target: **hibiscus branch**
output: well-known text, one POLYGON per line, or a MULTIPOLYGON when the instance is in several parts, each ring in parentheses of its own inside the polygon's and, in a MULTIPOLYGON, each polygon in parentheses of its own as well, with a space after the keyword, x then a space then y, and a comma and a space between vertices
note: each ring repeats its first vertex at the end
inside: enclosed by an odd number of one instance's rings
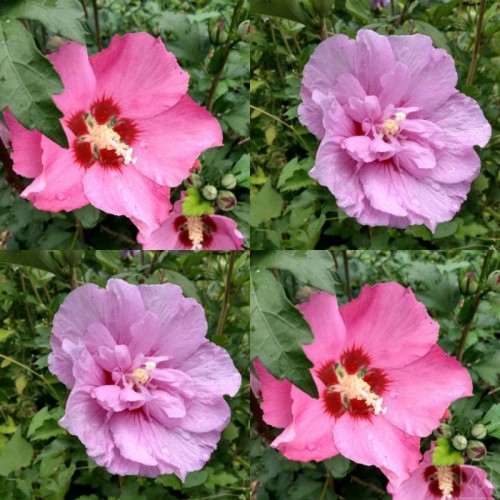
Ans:
POLYGON ((481 0, 480 7, 479 17, 476 29, 474 48, 466 84, 468 86, 472 85, 474 78, 475 73, 480 52, 482 27, 486 8, 486 0, 481 0))
POLYGON ((353 481, 377 493, 382 497, 386 495, 386 491, 376 486, 361 479, 356 476, 350 474, 349 478, 353 481))
POLYGON ((350 280, 349 268, 348 255, 346 250, 342 250, 343 256, 344 272, 345 276, 345 287, 347 296, 349 301, 352 301, 352 296, 350 280))
POLYGON ((405 2, 402 10, 400 16, 396 22, 396 27, 400 27, 403 21, 404 17, 405 14, 408 8, 409 2, 409 0, 405 0, 405 2))
POLYGON ((137 243, 133 240, 123 235, 112 230, 106 226, 101 225, 100 228, 101 231, 111 235, 112 236, 126 243, 132 247, 135 247, 137 243))
POLYGON ((95 28, 95 32, 96 44, 100 52, 101 49, 102 51, 102 46, 100 34, 100 30, 98 12, 97 1, 93 0, 93 8, 94 16, 95 28))
POLYGON ((216 335, 220 335, 223 333, 224 325, 226 320, 227 314, 229 308, 231 292, 233 271, 236 258, 236 251, 231 251, 227 270, 223 303, 219 318, 218 324, 217 326, 216 335))
POLYGON ((10 156, 6 147, 0 139, 0 160, 5 167, 6 177, 7 182, 17 191, 20 192, 24 191, 25 187, 20 178, 13 170, 13 162, 10 156))
POLYGON ((251 411, 255 421, 256 427, 257 432, 262 436, 269 442, 274 441, 274 436, 271 431, 268 425, 264 422, 263 417, 263 413, 261 408, 255 396, 251 390, 250 392, 250 403, 251 411))
POLYGON ((215 99, 215 95, 221 78, 224 72, 226 63, 234 42, 239 15, 243 5, 243 0, 238 0, 235 6, 233 13, 229 32, 229 36, 225 44, 224 50, 221 58, 220 69, 215 75, 212 81, 212 85, 207 98, 206 107, 211 112, 215 99))

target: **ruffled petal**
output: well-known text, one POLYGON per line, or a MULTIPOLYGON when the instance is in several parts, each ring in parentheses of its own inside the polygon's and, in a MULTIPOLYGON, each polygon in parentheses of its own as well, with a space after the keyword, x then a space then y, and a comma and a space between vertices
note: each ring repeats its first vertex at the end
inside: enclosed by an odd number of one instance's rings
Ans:
POLYGON ((243 250, 242 244, 245 238, 237 228, 237 223, 232 219, 228 217, 218 215, 209 216, 214 224, 215 222, 216 228, 212 234, 212 239, 208 245, 204 245, 204 249, 217 250, 243 250))

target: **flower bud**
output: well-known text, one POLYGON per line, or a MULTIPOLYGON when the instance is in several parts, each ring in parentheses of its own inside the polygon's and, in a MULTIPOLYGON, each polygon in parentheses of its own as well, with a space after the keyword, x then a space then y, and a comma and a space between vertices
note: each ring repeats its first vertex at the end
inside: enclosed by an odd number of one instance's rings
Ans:
POLYGON ((212 185, 207 184, 203 187, 202 194, 205 199, 211 201, 216 199, 218 193, 217 188, 216 188, 212 185))
POLYGON ((452 441, 452 444, 455 449, 461 451, 466 449, 468 441, 467 440, 463 435, 459 434, 455 435, 452 441))
POLYGON ((226 189, 233 189, 235 188, 237 184, 237 180, 235 176, 230 173, 223 176, 221 182, 221 186, 226 189))
POLYGON ((217 22, 215 26, 210 30, 209 34, 210 42, 216 46, 224 44, 228 38, 228 34, 225 28, 225 23, 222 19, 221 21, 217 22))
POLYGON ((466 452, 468 458, 473 461, 479 461, 483 459, 487 454, 487 450, 485 446, 481 441, 471 440, 468 444, 466 452))
POLYGON ((500 292, 500 270, 496 270, 492 272, 488 275, 487 282, 487 286, 492 290, 496 292, 500 292))
POLYGON ((235 208, 237 204, 237 200, 235 195, 230 191, 222 190, 218 192, 217 201, 217 205, 220 210, 225 211, 229 211, 235 208))
POLYGON ((320 18, 324 18, 325 17, 330 13, 332 8, 334 4, 334 0, 311 0, 312 7, 315 12, 320 18))
POLYGON ((487 430, 486 426, 480 423, 478 423, 473 426, 471 430, 471 435, 476 439, 483 439, 485 438, 487 434, 487 430))
POLYGON ((250 41, 250 37, 252 32, 251 25, 249 20, 244 20, 246 21, 241 22, 238 27, 237 30, 237 35, 241 40, 246 42, 250 41))
POLYGON ((478 284, 476 278, 476 273, 473 271, 467 271, 460 281, 460 290, 463 295, 471 295, 476 292, 478 288, 478 284))
POLYGON ((444 422, 440 424, 440 425, 436 430, 435 428, 434 434, 436 438, 442 437, 446 438, 450 438, 452 436, 453 430, 452 432, 452 427, 447 423, 444 422))
POLYGON ((192 187, 197 188, 197 189, 201 187, 202 183, 202 179, 200 175, 195 173, 194 173, 184 181, 184 186, 187 188, 192 187))

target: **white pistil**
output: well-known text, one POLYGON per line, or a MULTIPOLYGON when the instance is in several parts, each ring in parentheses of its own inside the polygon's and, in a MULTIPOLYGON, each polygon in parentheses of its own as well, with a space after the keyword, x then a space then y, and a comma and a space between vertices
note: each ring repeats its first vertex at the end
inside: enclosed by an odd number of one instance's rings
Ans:
POLYGON ((339 392, 348 399, 364 400, 367 405, 373 407, 376 416, 380 413, 384 414, 387 412, 387 408, 382 406, 383 402, 383 398, 372 392, 369 384, 357 375, 341 375, 345 371, 337 369, 337 375, 340 382, 328 388, 331 391, 339 392))
POLYGON ((199 250, 203 249, 203 241, 204 237, 203 230, 203 223, 201 218, 196 216, 187 216, 187 224, 188 236, 192 244, 192 250, 199 250))
POLYGON ((451 467, 445 466, 437 466, 437 472, 438 486, 443 495, 442 496, 441 500, 446 500, 452 498, 453 486, 453 475, 451 467))
POLYGON ((132 156, 133 152, 133 148, 122 142, 119 134, 107 125, 96 125, 92 126, 88 124, 89 134, 80 137, 81 141, 91 142, 91 150, 97 154, 100 149, 114 150, 118 156, 122 156, 124 160, 124 164, 127 165, 130 163, 134 164, 137 162, 137 158, 132 156))

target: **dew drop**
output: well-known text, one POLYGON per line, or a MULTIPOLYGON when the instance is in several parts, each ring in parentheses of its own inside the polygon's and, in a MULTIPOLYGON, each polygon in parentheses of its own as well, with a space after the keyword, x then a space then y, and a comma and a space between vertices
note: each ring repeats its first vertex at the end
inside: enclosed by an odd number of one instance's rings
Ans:
POLYGON ((312 443, 308 443, 306 446, 306 449, 310 451, 312 451, 316 449, 316 448, 312 443))
POLYGON ((65 195, 60 193, 57 193, 59 194, 55 194, 57 195, 55 196, 57 200, 62 201, 66 199, 65 195))
POLYGON ((140 147, 145 149, 146 147, 147 149, 148 143, 145 141, 140 141, 139 145, 140 147))

